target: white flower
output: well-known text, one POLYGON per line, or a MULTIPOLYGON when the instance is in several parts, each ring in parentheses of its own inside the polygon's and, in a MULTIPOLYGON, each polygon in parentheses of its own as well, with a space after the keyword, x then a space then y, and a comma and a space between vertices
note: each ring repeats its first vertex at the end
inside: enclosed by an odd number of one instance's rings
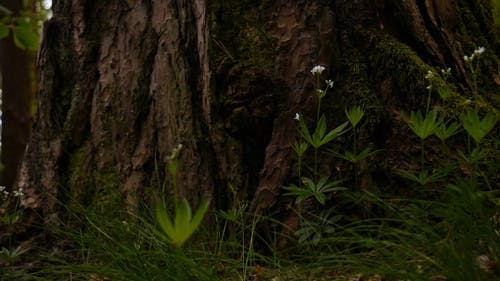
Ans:
POLYGON ((431 90, 432 88, 431 84, 430 86, 429 84, 426 88, 427 90, 431 90))
POLYGON ((9 194, 9 192, 7 191, 5 186, 0 186, 0 193, 3 193, 4 196, 8 196, 9 194))
POLYGON ((300 119, 300 114, 299 113, 295 113, 295 115, 294 119, 299 121, 300 119))
POLYGON ((464 55, 463 59, 464 57, 464 61, 466 61, 466 62, 470 60, 471 58, 468 57, 470 56, 464 55))
POLYGON ((451 72, 451 68, 447 68, 445 69, 441 69, 441 73, 444 75, 449 75, 451 72))
POLYGON ((433 78, 434 73, 430 70, 428 70, 427 75, 426 73, 425 78, 429 80, 433 78))
POLYGON ((481 46, 482 47, 478 47, 474 52, 474 54, 480 55, 480 54, 484 53, 485 49, 485 47, 481 46))
POLYGON ((179 154, 183 147, 183 146, 180 142, 173 150, 170 156, 168 156, 168 159, 171 160, 175 159, 179 154))
POLYGON ((325 80, 326 83, 329 88, 333 88, 334 82, 331 80, 325 80))
POLYGON ((314 75, 320 75, 325 69, 325 67, 320 65, 316 65, 318 66, 314 66, 311 70, 311 73, 314 75))
POLYGON ((20 189, 14 191, 13 194, 15 197, 20 197, 24 196, 24 194, 22 188, 18 188, 20 189))

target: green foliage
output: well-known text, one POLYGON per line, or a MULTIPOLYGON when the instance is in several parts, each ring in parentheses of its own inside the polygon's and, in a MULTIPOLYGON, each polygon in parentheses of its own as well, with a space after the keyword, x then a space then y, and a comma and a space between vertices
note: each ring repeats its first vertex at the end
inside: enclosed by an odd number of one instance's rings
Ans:
POLYGON ((8 36, 9 34, 9 28, 7 26, 0 24, 0 39, 2 39, 8 36))
POLYGON ((443 142, 447 139, 460 132, 461 126, 458 122, 452 122, 449 126, 444 122, 443 122, 435 129, 434 134, 443 142))
POLYGON ((329 181, 329 176, 322 176, 318 182, 306 177, 303 178, 304 187, 300 187, 293 185, 283 188, 290 191, 284 195, 295 196, 296 198, 296 202, 299 203, 304 200, 310 197, 314 197, 320 205, 324 205, 326 198, 326 194, 328 193, 346 190, 346 188, 338 185, 343 181, 329 181))
POLYGON ((438 171, 431 173, 428 172, 428 170, 423 170, 417 173, 413 173, 408 171, 402 170, 398 170, 397 173, 399 175, 406 179, 410 180, 423 186, 428 184, 437 182, 444 178, 447 174, 439 171, 438 171))
POLYGON ((192 212, 188 202, 184 198, 176 208, 175 213, 175 219, 173 223, 164 205, 160 204, 157 206, 156 215, 158 221, 162 229, 167 236, 169 242, 175 247, 181 247, 199 226, 208 208, 209 204, 209 200, 204 200, 196 212, 194 216, 192 216, 192 212))
POLYGON ((12 29, 14 42, 18 48, 25 49, 34 50, 38 49, 39 42, 39 38, 38 33, 34 30, 32 25, 21 18, 16 20, 17 25, 12 29))
POLYGON ((301 135, 305 141, 316 149, 322 146, 327 144, 339 136, 343 134, 347 131, 346 128, 349 123, 345 122, 330 131, 326 133, 327 126, 326 125, 326 119, 325 115, 322 115, 318 122, 315 130, 313 134, 311 135, 309 130, 303 119, 304 118, 299 118, 300 126, 300 131, 301 135))
POLYGON ((405 120, 411 129, 419 138, 423 140, 432 135, 433 135, 442 122, 443 121, 437 119, 437 110, 431 110, 424 117, 420 111, 416 113, 412 111, 409 119, 404 114, 403 116, 405 120))
POLYGON ((469 135, 479 144, 483 138, 492 130, 495 125, 497 121, 497 115, 493 112, 489 112, 481 119, 477 111, 475 110, 468 110, 460 116, 460 118, 462 125, 469 135))
POLYGON ((349 109, 346 109, 345 112, 346 115, 353 128, 356 128, 357 125, 360 121, 364 115, 365 111, 360 106, 356 106, 349 109))
POLYGON ((38 24, 35 18, 30 16, 25 12, 22 13, 21 16, 13 17, 11 11, 0 5, 0 39, 6 38, 12 32, 14 42, 16 46, 22 49, 34 50, 38 49, 39 43, 38 24))
POLYGON ((209 201, 204 199, 193 217, 191 207, 185 198, 178 204, 177 175, 178 170, 176 161, 182 149, 182 145, 180 143, 168 158, 167 169, 172 177, 174 192, 174 197, 175 219, 171 219, 165 206, 163 203, 158 203, 156 210, 156 218, 161 228, 166 235, 165 239, 175 247, 181 247, 186 242, 199 226, 204 216, 208 209, 209 201))
POLYGON ((308 143, 300 141, 301 142, 295 142, 292 144, 292 148, 299 157, 300 157, 305 153, 309 146, 308 143))
POLYGON ((316 247, 318 244, 325 235, 329 235, 333 234, 337 231, 338 227, 337 225, 343 216, 335 214, 335 209, 333 208, 321 210, 318 215, 313 214, 311 219, 304 220, 304 222, 301 226, 295 233, 298 238, 298 244, 310 244, 316 247))
POLYGON ((355 153, 350 151, 346 151, 343 153, 337 153, 337 152, 333 150, 329 150, 329 153, 337 157, 345 160, 350 162, 354 164, 356 164, 365 159, 381 151, 382 150, 378 150, 372 151, 370 147, 366 148, 362 151, 358 153, 355 153))
POLYGON ((5 264, 11 265, 17 262, 25 252, 26 252, 30 249, 22 249, 21 246, 17 246, 17 247, 11 250, 4 247, 0 250, 0 264, 3 263, 7 263, 5 264))

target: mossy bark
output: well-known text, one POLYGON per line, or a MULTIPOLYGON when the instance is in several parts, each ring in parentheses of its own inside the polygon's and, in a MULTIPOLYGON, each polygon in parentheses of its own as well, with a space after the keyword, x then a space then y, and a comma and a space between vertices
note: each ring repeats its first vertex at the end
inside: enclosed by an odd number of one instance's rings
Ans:
MULTIPOLYGON (((212 1, 190 0, 134 1, 73 1, 54 1, 54 17, 46 24, 40 59, 39 113, 18 183, 27 193, 23 206, 42 210, 46 219, 57 212, 56 201, 81 200, 98 188, 118 189, 125 201, 132 205, 155 198, 166 175, 164 166, 174 147, 184 144, 179 160, 179 181, 181 194, 195 203, 205 196, 213 198, 215 208, 228 208, 234 200, 248 200, 256 212, 284 209, 288 199, 282 198, 282 186, 295 178, 296 160, 289 145, 297 138, 297 125, 293 117, 299 111, 311 122, 315 115, 314 85, 309 70, 318 64, 328 67, 324 77, 335 80, 336 86, 326 99, 324 107, 331 127, 344 121, 343 108, 359 104, 368 109, 368 121, 361 130, 362 145, 373 144, 384 151, 372 165, 363 169, 363 187, 385 188, 391 184, 389 175, 407 144, 403 135, 403 123, 395 113, 420 107, 427 96, 425 77, 426 70, 451 67, 457 87, 467 96, 470 82, 462 57, 480 45, 487 47, 488 63, 484 66, 482 80, 487 98, 497 91, 498 79, 498 28, 493 22, 488 1, 290 1, 212 1)), ((341 173, 345 168, 332 161, 325 161, 321 168, 328 173, 341 173)), ((347 139, 341 139, 339 145, 347 143, 347 139)))

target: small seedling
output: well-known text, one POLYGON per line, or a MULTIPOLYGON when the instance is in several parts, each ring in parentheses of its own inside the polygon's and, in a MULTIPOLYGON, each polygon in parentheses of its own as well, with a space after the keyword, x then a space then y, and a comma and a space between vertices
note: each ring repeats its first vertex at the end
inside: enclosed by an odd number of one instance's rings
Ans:
POLYGON ((191 208, 188 202, 184 198, 176 208, 175 213, 175 219, 172 221, 164 205, 160 203, 157 207, 156 214, 157 220, 167 237, 174 247, 181 247, 186 242, 199 226, 208 208, 209 204, 209 200, 204 200, 196 212, 194 216, 192 216, 191 208))

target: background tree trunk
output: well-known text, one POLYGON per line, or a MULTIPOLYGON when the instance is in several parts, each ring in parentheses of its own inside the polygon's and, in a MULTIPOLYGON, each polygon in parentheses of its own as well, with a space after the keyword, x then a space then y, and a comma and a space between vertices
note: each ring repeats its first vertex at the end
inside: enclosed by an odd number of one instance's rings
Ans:
MULTIPOLYGON (((1 81, 0 85, 3 91, 2 96, 2 113, 1 162, 4 168, 0 177, 0 185, 6 186, 10 189, 14 183, 28 140, 32 123, 34 91, 33 83, 34 69, 35 60, 33 54, 28 51, 20 49, 15 45, 11 34, 8 38, 0 40, 0 57, 1 81)), ((23 6, 23 1, 11 0, 6 0, 1 3, 12 12, 14 16, 18 16, 23 6)))
MULTIPOLYGON (((39 210, 47 221, 55 218, 57 201, 66 204, 76 201, 95 207, 111 205, 116 191, 132 205, 153 199, 160 190, 165 177, 165 164, 174 147, 184 145, 179 157, 179 181, 182 194, 195 203, 204 195, 213 198, 216 208, 223 209, 230 206, 234 200, 248 200, 257 212, 283 210, 288 199, 280 199, 282 185, 295 178, 295 161, 290 145, 297 136, 294 114, 301 111, 309 122, 316 111, 310 69, 318 63, 327 67, 325 78, 336 80, 335 90, 326 99, 324 108, 330 124, 341 124, 344 108, 356 104, 368 109, 368 122, 362 130, 362 142, 384 150, 370 167, 364 168, 362 187, 386 189, 394 183, 390 172, 399 162, 401 151, 407 148, 407 140, 401 138, 403 124, 396 112, 418 108, 427 97, 425 74, 429 69, 451 67, 457 87, 467 95, 470 84, 462 57, 481 45, 487 48, 487 62, 483 69, 484 96, 497 106, 499 101, 490 100, 498 93, 498 27, 493 24, 491 1, 349 1, 216 1, 190 0, 134 1, 73 1, 54 1, 52 19, 46 23, 39 60, 40 78, 38 116, 17 185, 25 190, 24 206, 39 210), (232 196, 231 185, 238 193, 232 196), (496 82, 488 73, 496 75, 496 82)), ((323 163, 322 170, 343 173, 345 168, 330 160, 323 163)))

